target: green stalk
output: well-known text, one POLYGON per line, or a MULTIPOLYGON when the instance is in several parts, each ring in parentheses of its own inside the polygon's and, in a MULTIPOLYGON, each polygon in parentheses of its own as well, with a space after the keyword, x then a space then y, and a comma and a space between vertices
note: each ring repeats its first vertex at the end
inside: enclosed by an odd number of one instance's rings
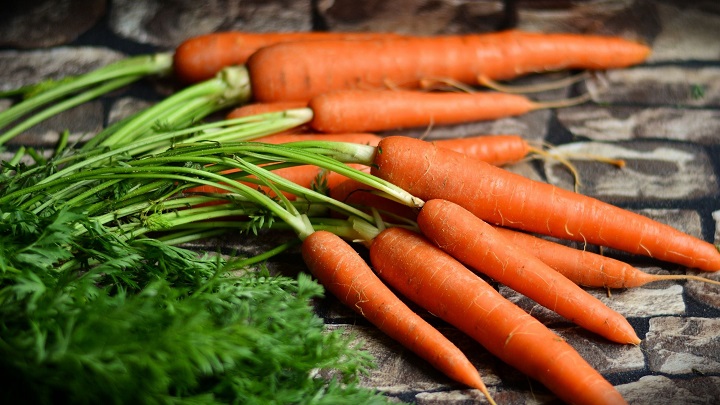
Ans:
MULTIPOLYGON (((84 74, 54 82, 45 82, 32 86, 26 86, 25 92, 32 92, 31 96, 0 113, 0 129, 42 106, 94 85, 100 84, 102 85, 94 90, 89 90, 65 102, 61 103, 62 107, 52 107, 52 115, 46 110, 40 113, 41 119, 32 117, 28 119, 35 123, 50 116, 58 113, 104 93, 121 86, 121 83, 128 84, 150 75, 167 75, 172 69, 172 54, 168 53, 150 55, 143 55, 124 59, 84 74)), ((0 135, 0 145, 13 137, 7 133, 0 135)), ((20 123, 25 129, 30 127, 26 124, 20 123)), ((16 129, 12 132, 19 133, 16 129)))
POLYGON ((0 145, 2 145, 19 134, 28 129, 47 119, 71 108, 98 97, 111 91, 129 84, 139 79, 136 77, 124 77, 112 80, 104 84, 73 97, 65 100, 45 109, 20 123, 7 131, 0 136, 0 145))
POLYGON ((209 112, 216 111, 230 105, 246 102, 250 96, 249 78, 247 71, 243 66, 225 68, 214 78, 186 88, 178 92, 158 103, 144 110, 122 126, 104 130, 93 138, 85 147, 90 148, 101 145, 115 148, 119 146, 126 145, 153 132, 153 127, 159 124, 168 125, 173 128, 191 123, 206 116, 209 112))

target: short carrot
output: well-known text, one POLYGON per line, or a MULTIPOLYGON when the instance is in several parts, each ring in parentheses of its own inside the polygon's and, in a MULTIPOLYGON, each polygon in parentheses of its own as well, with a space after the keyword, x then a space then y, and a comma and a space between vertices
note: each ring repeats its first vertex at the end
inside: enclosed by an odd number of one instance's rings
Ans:
POLYGON ((707 271, 720 271, 720 253, 714 245, 682 232, 670 226, 590 197, 585 196, 545 183, 532 180, 450 150, 412 138, 395 136, 385 138, 379 143, 372 165, 372 173, 402 188, 421 199, 444 199, 457 203, 489 223, 612 248, 707 271))
POLYGON ((357 312, 389 336, 430 363, 437 369, 456 381, 479 390, 484 394, 490 403, 495 404, 477 370, 456 346, 402 302, 375 274, 355 250, 341 238, 332 233, 324 231, 316 231, 304 239, 302 246, 302 257, 312 273, 321 283, 328 290, 343 303, 357 312))
POLYGON ((383 131, 407 128, 455 124, 496 119, 524 114, 537 109, 544 108, 544 104, 535 102, 522 95, 493 92, 430 92, 406 90, 343 90, 324 93, 312 98, 308 104, 313 111, 313 118, 309 125, 316 131, 330 133, 383 131))
POLYGON ((491 226, 457 204, 444 200, 434 199, 426 201, 417 218, 417 222, 423 234, 443 250, 461 262, 524 295, 573 322, 612 341, 625 344, 639 344, 640 340, 632 327, 622 315, 609 308, 599 300, 530 253, 511 243, 491 226))
POLYGON ((467 84, 478 84, 481 78, 497 80, 508 79, 535 72, 565 69, 606 69, 626 67, 644 61, 650 51, 648 47, 622 38, 573 34, 549 34, 512 31, 485 34, 429 37, 409 37, 361 41, 347 47, 347 42, 337 40, 285 43, 264 47, 253 54, 247 61, 254 99, 265 102, 287 100, 307 101, 316 95, 342 89, 369 89, 386 88, 390 85, 402 88, 420 88, 424 80, 447 79, 467 84))
POLYGON ((606 380, 566 342, 533 317, 506 299, 487 283, 460 263, 420 235, 401 228, 390 228, 377 235, 370 247, 370 259, 379 277, 407 298, 466 333, 499 358, 528 376, 541 382, 561 399, 571 404, 625 404, 626 402, 615 388, 606 380))
POLYGON ((512 243, 535 256, 552 268, 559 272, 576 284, 587 287, 610 288, 630 288, 642 286, 649 283, 667 280, 692 280, 716 284, 720 284, 720 282, 697 276, 684 274, 678 275, 663 275, 646 273, 622 261, 585 250, 578 249, 525 233, 495 226, 496 231, 512 243))
POLYGON ((334 32, 256 32, 226 31, 197 36, 187 39, 174 49, 173 66, 177 77, 184 82, 193 83, 209 79, 227 66, 244 64, 252 53, 263 47, 281 42, 322 40, 329 39, 358 40, 395 36, 399 34, 385 33, 356 33, 334 32))

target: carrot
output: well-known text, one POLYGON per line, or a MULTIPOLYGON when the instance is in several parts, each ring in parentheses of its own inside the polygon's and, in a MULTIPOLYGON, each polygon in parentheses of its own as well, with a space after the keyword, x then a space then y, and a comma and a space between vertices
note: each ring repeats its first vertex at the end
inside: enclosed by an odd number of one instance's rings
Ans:
POLYGON ((576 249, 565 245, 524 233, 500 227, 495 227, 496 231, 508 240, 539 259, 575 283, 587 287, 618 288, 630 288, 642 286, 649 283, 666 280, 692 280, 716 284, 720 284, 720 282, 693 275, 662 275, 646 273, 622 261, 588 251, 576 249))
POLYGON ((396 136, 384 138, 378 145, 372 168, 373 174, 394 184, 421 199, 444 199, 457 203, 489 223, 613 248, 707 271, 720 271, 720 253, 716 246, 646 217, 614 206, 610 204, 545 183, 531 180, 489 164, 417 139, 396 136))
POLYGON ((283 111, 285 110, 308 107, 306 102, 290 101, 288 102, 260 103, 252 103, 240 106, 234 109, 227 114, 226 119, 231 119, 245 117, 259 114, 283 111))
POLYGON ((389 85, 405 88, 420 88, 425 79, 447 79, 467 84, 477 84, 481 78, 498 80, 508 79, 535 72, 565 69, 606 69, 626 67, 644 61, 651 50, 646 46, 620 38, 571 34, 545 34, 514 31, 484 34, 426 37, 410 37, 370 40, 354 43, 352 47, 340 40, 282 43, 260 49, 247 60, 254 100, 266 102, 286 100, 308 101, 314 96, 336 90, 385 88, 389 85))
POLYGON ((356 133, 334 134, 303 133, 291 134, 281 133, 283 134, 274 134, 255 139, 254 141, 259 142, 275 144, 306 141, 317 140, 322 140, 340 142, 354 143, 366 145, 376 146, 383 137, 369 133, 356 133))
POLYGON ((417 218, 417 222, 423 234, 446 252, 461 262, 522 294, 584 328, 619 343, 639 344, 640 340, 632 327, 623 316, 609 308, 599 300, 531 254, 511 243, 491 226, 457 204, 444 200, 435 199, 426 201, 417 218))
POLYGON ((477 370, 457 347, 432 326, 415 313, 386 287, 354 249, 338 236, 327 231, 316 231, 304 239, 302 246, 302 257, 312 273, 321 283, 327 289, 344 304, 353 309, 389 336, 430 363, 437 369, 456 381, 479 390, 484 394, 490 403, 495 404, 477 370))
MULTIPOLYGON (((505 134, 498 135, 481 135, 462 138, 454 138, 440 139, 429 141, 437 146, 463 153, 472 158, 484 161, 497 166, 518 162, 532 152, 546 154, 533 147, 519 135, 505 134)), ((353 143, 376 146, 383 137, 370 133, 332 134, 318 134, 314 133, 296 134, 283 134, 271 135, 256 139, 254 141, 274 144, 315 140, 322 140, 353 143)))
MULTIPOLYGON (((321 173, 321 169, 316 166, 310 165, 300 165, 296 166, 275 169, 274 172, 282 177, 307 188, 311 187, 313 183, 321 173)), ((208 185, 201 185, 186 189, 184 193, 227 193, 227 190, 208 185)), ((240 181, 240 183, 247 185, 260 190, 271 196, 275 196, 275 193, 268 187, 250 182, 240 181)), ((283 193, 288 199, 292 200, 296 199, 296 195, 289 193, 283 193)), ((223 174, 230 174, 240 171, 237 169, 231 169, 223 172, 223 174)), ((249 179, 254 176, 248 176, 249 179)))
POLYGON ((487 283, 453 258, 421 236, 401 228, 390 228, 377 235, 370 247, 370 259, 379 277, 401 294, 467 334, 500 359, 532 378, 538 380, 564 401, 575 404, 622 404, 626 403, 617 390, 595 370, 566 342, 530 315, 506 299, 487 283))
POLYGON ((206 34, 190 38, 181 43, 175 50, 173 60, 173 66, 177 77, 184 82, 192 83, 210 79, 221 70, 228 66, 244 64, 252 53, 263 47, 281 42, 300 41, 310 41, 326 39, 361 40, 372 38, 399 36, 399 34, 385 33, 355 33, 333 32, 264 32, 260 33, 233 31, 206 34))
POLYGON ((527 141, 520 136, 508 134, 500 135, 484 135, 461 138, 453 138, 429 141, 440 147, 462 153, 471 158, 487 162, 493 165, 500 166, 512 163, 516 163, 527 157, 529 153, 534 152, 538 153, 538 149, 530 146, 527 141))
POLYGON ((309 125, 317 131, 331 133, 382 131, 406 128, 465 123, 521 115, 540 108, 545 108, 545 104, 535 102, 522 95, 492 92, 463 93, 459 92, 434 92, 391 90, 343 90, 320 94, 312 98, 308 105, 313 111, 313 118, 309 125))

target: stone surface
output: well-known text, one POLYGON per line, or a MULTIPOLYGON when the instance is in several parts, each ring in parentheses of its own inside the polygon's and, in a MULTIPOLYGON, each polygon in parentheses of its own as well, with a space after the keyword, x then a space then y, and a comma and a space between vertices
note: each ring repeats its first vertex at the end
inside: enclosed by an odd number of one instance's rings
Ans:
POLYGON ((4 46, 27 49, 56 46, 71 42, 95 25, 106 12, 107 0, 6 0, 3 5, 3 13, 0 17, 0 46, 4 46))
POLYGON ((641 377, 638 381, 620 385, 617 388, 629 403, 635 405, 665 405, 688 404, 715 404, 720 396, 720 377, 696 377, 688 379, 673 380, 665 376, 655 375, 641 377))
POLYGON ((699 109, 685 110, 669 107, 652 108, 625 106, 605 106, 592 105, 561 109, 557 111, 558 121, 575 136, 597 141, 612 141, 661 138, 679 141, 686 141, 703 144, 714 144, 717 140, 717 135, 720 131, 720 112, 716 109, 699 109))
POLYGON ((716 66, 699 67, 681 66, 665 66, 660 65, 645 67, 641 66, 625 69, 610 70, 601 75, 596 75, 594 80, 587 81, 589 91, 593 96, 593 100, 598 103, 621 104, 640 103, 652 106, 693 106, 709 106, 718 107, 720 103, 720 67, 716 66))
POLYGON ((125 56, 120 52, 100 47, 57 47, 52 49, 27 51, 7 50, 0 51, 0 71, 3 78, 0 82, 0 92, 31 84, 48 79, 57 79, 71 75, 82 74, 117 60, 125 56))
POLYGON ((467 0, 452 1, 446 0, 419 0, 373 1, 358 2, 353 0, 318 0, 317 10, 323 22, 332 31, 384 31, 420 35, 444 34, 491 31, 497 29, 498 23, 503 21, 504 7, 502 1, 492 0, 471 1, 467 0))
POLYGON ((110 16, 110 28, 120 36, 139 42, 165 47, 174 47, 184 40, 193 36, 215 31, 234 30, 257 31, 307 31, 312 29, 310 0, 278 0, 264 1, 254 0, 239 2, 227 0, 218 0, 203 2, 188 0, 173 1, 171 6, 162 0, 155 0, 139 2, 128 0, 114 1, 110 16))
POLYGON ((648 363, 651 371, 667 374, 691 374, 695 373, 712 374, 720 372, 720 320, 714 319, 690 317, 686 318, 676 317, 658 317, 650 319, 650 328, 642 345, 648 354, 648 363))
MULTIPOLYGON (((554 152, 568 155, 577 169, 582 184, 581 190, 584 194, 599 198, 610 199, 618 201, 632 199, 656 200, 661 199, 688 199, 718 196, 718 183, 710 157, 703 149, 689 145, 674 144, 669 142, 635 141, 610 143, 596 142, 574 142, 557 147, 554 152), (626 165, 621 169, 606 163, 595 161, 592 156, 623 160, 626 165), (589 156, 581 161, 571 159, 574 155, 589 156)), ((546 161, 545 167, 548 181, 552 184, 568 189, 574 189, 574 180, 567 168, 559 162, 546 161)))

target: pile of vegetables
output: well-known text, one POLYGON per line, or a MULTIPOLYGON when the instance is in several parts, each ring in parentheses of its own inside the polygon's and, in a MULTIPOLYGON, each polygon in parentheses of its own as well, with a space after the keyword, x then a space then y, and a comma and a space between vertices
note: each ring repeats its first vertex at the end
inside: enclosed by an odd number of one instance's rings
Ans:
POLYGON ((106 128, 82 144, 68 145, 66 134, 49 160, 21 146, 0 173, 0 371, 14 382, 5 397, 30 395, 38 401, 194 402, 289 403, 383 402, 383 395, 357 386, 356 376, 372 367, 372 360, 342 334, 323 331, 322 321, 312 313, 311 301, 327 291, 453 380, 480 391, 491 404, 495 402, 478 372, 459 349, 405 303, 405 298, 463 331, 496 356, 546 386, 564 402, 582 404, 623 404, 622 396, 569 345, 540 322, 499 294, 486 280, 505 284, 588 330, 621 345, 641 342, 629 322, 581 287, 627 288, 666 278, 704 278, 649 275, 619 261, 551 241, 538 235, 599 245, 707 271, 720 271, 720 254, 716 246, 642 216, 580 194, 520 176, 499 166, 546 152, 511 134, 432 142, 366 132, 490 119, 584 101, 534 102, 522 95, 475 89, 530 73, 564 69, 614 69, 641 63, 650 52, 646 46, 618 38, 512 31, 470 36, 414 37, 391 34, 288 33, 280 34, 217 33, 190 39, 170 54, 134 57, 67 80, 32 85, 7 95, 25 94, 26 98, 0 113, 0 145, 49 116, 145 77, 174 73, 187 87, 153 106, 106 128), (200 254, 177 245, 241 230, 249 239, 259 232, 290 230, 298 237, 256 257, 200 254), (299 244, 310 275, 287 278, 252 267, 299 244), (226 119, 209 119, 217 112, 227 113, 226 119), (357 252, 368 249, 369 263, 357 252))

